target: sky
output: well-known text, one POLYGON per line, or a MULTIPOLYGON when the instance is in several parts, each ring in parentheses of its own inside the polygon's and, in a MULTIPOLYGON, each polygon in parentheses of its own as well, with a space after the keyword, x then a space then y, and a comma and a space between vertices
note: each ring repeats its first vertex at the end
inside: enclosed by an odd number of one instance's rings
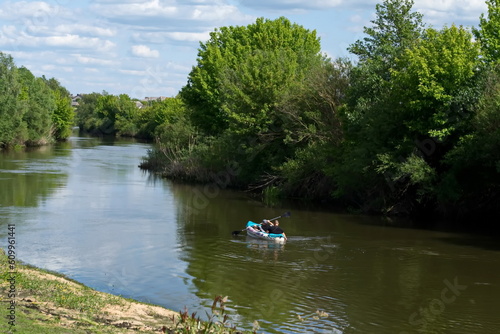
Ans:
MULTIPOLYGON (((175 96, 186 83, 191 68, 196 65, 197 54, 200 43, 207 40, 211 31, 218 27, 249 25, 260 17, 274 19, 283 16, 307 29, 316 31, 321 40, 322 52, 333 58, 342 57, 352 57, 347 50, 347 46, 364 37, 363 26, 371 26, 370 20, 374 19, 377 0, 151 0, 68 0, 18 1, 0 0, 0 52, 12 55, 17 66, 24 66, 37 76, 54 77, 73 94, 108 91, 111 95, 126 94, 133 98, 165 96, 175 96)), ((488 11, 484 0, 414 0, 414 10, 423 14, 425 24, 438 29, 446 25, 478 26, 480 14, 488 11)))

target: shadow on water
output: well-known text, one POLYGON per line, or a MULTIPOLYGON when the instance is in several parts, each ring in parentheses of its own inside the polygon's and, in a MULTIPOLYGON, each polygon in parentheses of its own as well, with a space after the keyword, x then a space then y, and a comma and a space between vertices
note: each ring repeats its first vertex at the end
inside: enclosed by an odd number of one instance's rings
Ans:
POLYGON ((496 237, 478 236, 452 236, 454 237, 437 238, 437 240, 447 243, 459 246, 465 246, 477 248, 490 251, 500 251, 500 238, 496 237))

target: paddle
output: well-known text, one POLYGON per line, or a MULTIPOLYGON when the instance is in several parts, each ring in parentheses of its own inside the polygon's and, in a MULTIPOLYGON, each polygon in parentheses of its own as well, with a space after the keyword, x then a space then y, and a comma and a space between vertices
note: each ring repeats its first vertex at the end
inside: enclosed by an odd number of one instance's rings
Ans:
MULTIPOLYGON (((279 216, 268 220, 272 221, 273 220, 277 220, 275 219, 290 217, 291 215, 291 213, 289 212, 285 212, 285 213, 279 216)), ((232 234, 234 236, 236 236, 242 232, 246 230, 246 227, 245 229, 237 231, 233 231, 232 234)))

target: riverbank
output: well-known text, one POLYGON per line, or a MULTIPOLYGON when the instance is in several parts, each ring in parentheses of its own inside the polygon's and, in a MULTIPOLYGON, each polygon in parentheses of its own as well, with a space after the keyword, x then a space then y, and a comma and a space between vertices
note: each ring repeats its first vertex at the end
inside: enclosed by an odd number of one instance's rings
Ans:
MULTIPOLYGON (((212 329, 206 333, 240 333, 236 329, 227 327, 213 319, 209 322, 202 322, 188 315, 187 311, 179 312, 94 290, 82 284, 55 273, 34 267, 9 261, 4 251, 0 249, 0 299, 2 303, 0 310, 0 328, 2 333, 36 334, 49 334, 65 333, 84 334, 93 333, 100 334, 129 333, 198 333, 205 329, 212 329)), ((224 299, 217 297, 214 306, 213 311, 217 308, 224 315, 224 299)))

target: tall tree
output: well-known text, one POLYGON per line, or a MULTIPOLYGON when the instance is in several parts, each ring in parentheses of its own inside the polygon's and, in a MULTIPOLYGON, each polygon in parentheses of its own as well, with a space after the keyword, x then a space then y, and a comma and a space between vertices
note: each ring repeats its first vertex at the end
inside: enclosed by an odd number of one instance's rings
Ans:
POLYGON ((0 147, 7 146, 13 144, 23 144, 26 137, 26 127, 23 121, 23 117, 26 110, 26 105, 19 102, 22 87, 19 80, 19 73, 12 57, 0 52, 0 147))
POLYGON ((382 4, 376 4, 376 19, 371 21, 373 27, 364 27, 364 32, 367 36, 362 40, 358 40, 347 49, 359 57, 361 63, 377 61, 385 63, 387 67, 392 67, 397 57, 406 49, 410 47, 420 36, 423 29, 422 14, 411 11, 414 4, 413 0, 384 0, 382 4))
POLYGON ((307 70, 311 57, 319 57, 320 44, 315 31, 310 31, 283 18, 273 20, 258 19, 255 23, 245 27, 223 27, 212 32, 209 40, 201 45, 198 54, 198 63, 190 73, 187 85, 181 90, 181 96, 192 111, 191 116, 194 124, 207 133, 214 135, 223 131, 234 121, 238 129, 251 128, 265 130, 271 121, 273 110, 278 97, 290 82, 301 78, 307 70))
POLYGON ((58 79, 52 78, 47 80, 43 75, 42 77, 50 88, 54 96, 56 106, 52 115, 52 120, 54 128, 54 136, 56 140, 65 140, 71 135, 75 114, 71 104, 71 99, 69 91, 59 83, 58 79))
POLYGON ((26 104, 26 111, 23 116, 23 120, 26 125, 28 144, 34 145, 45 144, 52 141, 52 116, 56 106, 52 93, 50 89, 42 78, 36 78, 26 67, 20 67, 19 72, 23 92, 20 97, 21 102, 26 104))
POLYGON ((415 47, 406 50, 399 60, 400 66, 392 70, 393 82, 391 89, 397 102, 403 106, 400 111, 401 118, 408 130, 416 136, 425 136, 433 138, 440 142, 444 140, 455 132, 457 128, 463 127, 470 117, 471 106, 475 101, 470 99, 471 91, 474 87, 474 79, 477 75, 479 55, 479 45, 472 40, 472 34, 463 27, 450 26, 438 31, 434 29, 427 29, 423 38, 415 47))
POLYGON ((394 148, 401 146, 400 125, 394 118, 393 107, 400 103, 393 100, 392 87, 392 71, 403 65, 397 61, 406 50, 413 47, 421 38, 424 27, 421 14, 412 10, 413 0, 385 0, 376 6, 376 18, 370 27, 365 27, 364 31, 367 36, 351 45, 348 50, 358 56, 359 62, 351 71, 351 85, 348 93, 347 104, 342 115, 346 140, 343 146, 342 163, 336 165, 333 172, 338 185, 337 196, 350 198, 357 205, 363 205, 365 210, 378 210, 387 204, 387 198, 394 194, 394 186, 386 181, 390 176, 387 171, 379 168, 380 159, 386 161, 386 155, 394 152, 394 148), (378 203, 364 205, 373 199, 378 203))
MULTIPOLYGON (((352 84, 350 97, 350 113, 363 113, 374 104, 384 99, 386 95, 390 78, 390 69, 397 66, 396 60, 405 50, 413 45, 421 36, 424 26, 422 22, 422 14, 412 11, 413 0, 384 0, 382 4, 376 4, 376 19, 371 21, 372 26, 363 28, 367 36, 351 45, 347 50, 359 57, 359 64, 352 72, 352 84)), ((358 119, 359 115, 351 115, 351 120, 358 119)))
POLYGON ((485 0, 488 7, 488 15, 486 18, 484 14, 481 15, 480 20, 479 29, 473 29, 474 35, 481 45, 482 55, 487 62, 496 62, 500 60, 500 0, 485 0))

